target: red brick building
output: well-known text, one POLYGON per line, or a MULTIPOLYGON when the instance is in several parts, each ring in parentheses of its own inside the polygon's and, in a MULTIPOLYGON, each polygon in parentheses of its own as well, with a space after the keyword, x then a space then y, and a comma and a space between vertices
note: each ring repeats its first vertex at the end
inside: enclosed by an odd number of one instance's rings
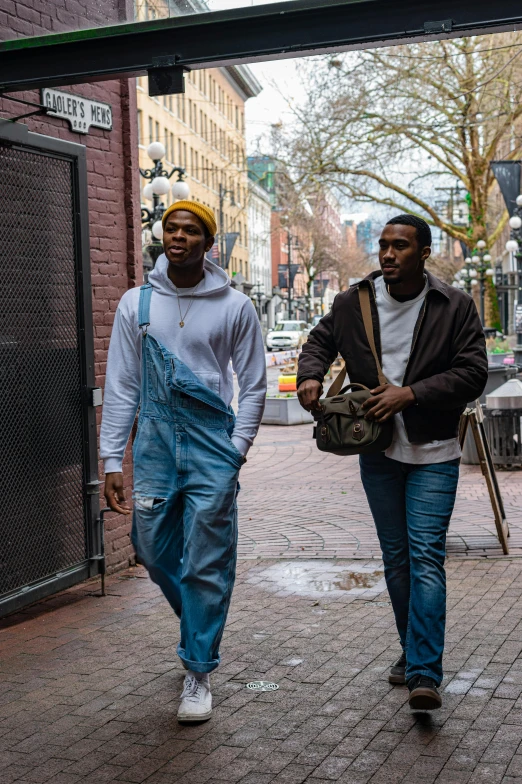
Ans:
MULTIPOLYGON (((60 88, 68 93, 109 104, 112 111, 112 130, 91 127, 86 134, 73 131, 67 120, 48 116, 34 116, 18 120, 35 133, 85 146, 87 166, 89 245, 94 336, 94 356, 96 384, 103 389, 108 346, 114 315, 119 299, 126 290, 142 282, 141 239, 135 80, 120 79, 60 88)), ((103 3, 91 0, 0 0, 0 41, 120 22, 133 16, 133 0, 107 0, 103 3)), ((128 564, 133 555, 129 537, 130 521, 111 514, 106 521, 105 543, 108 569, 114 570, 128 564)), ((16 117, 32 109, 0 96, 0 121, 16 117)), ((39 91, 11 94, 35 103, 41 102, 39 91)), ((127 492, 130 496, 131 465, 128 455, 124 467, 127 492)), ((97 412, 99 426, 100 411, 98 407, 97 412)))

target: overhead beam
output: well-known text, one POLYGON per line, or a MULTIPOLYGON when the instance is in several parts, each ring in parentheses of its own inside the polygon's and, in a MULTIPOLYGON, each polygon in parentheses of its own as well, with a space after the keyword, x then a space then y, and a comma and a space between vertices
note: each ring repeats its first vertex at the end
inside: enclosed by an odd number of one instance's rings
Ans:
POLYGON ((522 28, 522 4, 511 0, 405 0, 298 0, 288 2, 97 28, 32 38, 22 38, 0 43, 0 92, 99 81, 119 76, 140 76, 158 67, 179 66, 193 69, 331 52, 500 31, 512 31, 522 28))

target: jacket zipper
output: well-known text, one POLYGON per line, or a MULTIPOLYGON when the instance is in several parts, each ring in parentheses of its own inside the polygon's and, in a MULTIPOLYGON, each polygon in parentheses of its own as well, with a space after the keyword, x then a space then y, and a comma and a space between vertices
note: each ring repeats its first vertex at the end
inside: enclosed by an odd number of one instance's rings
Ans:
POLYGON ((403 378, 403 386, 408 373, 410 361, 416 345, 417 340, 424 318, 426 310, 427 298, 429 292, 429 288, 425 296, 420 317, 417 322, 414 332, 412 344, 405 371, 403 378))

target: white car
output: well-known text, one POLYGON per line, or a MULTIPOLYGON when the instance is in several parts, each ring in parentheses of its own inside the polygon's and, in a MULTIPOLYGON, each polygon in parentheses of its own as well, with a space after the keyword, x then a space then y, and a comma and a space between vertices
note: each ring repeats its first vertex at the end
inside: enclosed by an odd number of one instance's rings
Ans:
POLYGON ((300 347, 307 339, 310 329, 309 325, 303 321, 284 321, 277 324, 274 329, 268 332, 266 339, 266 344, 269 351, 294 349, 300 347))

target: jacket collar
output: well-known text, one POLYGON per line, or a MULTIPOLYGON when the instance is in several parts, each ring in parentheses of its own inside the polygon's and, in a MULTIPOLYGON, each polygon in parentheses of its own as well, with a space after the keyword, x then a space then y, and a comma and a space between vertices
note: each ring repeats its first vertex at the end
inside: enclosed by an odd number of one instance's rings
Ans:
MULTIPOLYGON (((428 292, 432 290, 439 293, 449 300, 448 285, 426 270, 425 271, 428 282, 428 292)), ((366 281, 370 282, 374 282, 378 277, 382 276, 381 270, 374 270, 361 281, 357 284, 357 286, 366 281)))

